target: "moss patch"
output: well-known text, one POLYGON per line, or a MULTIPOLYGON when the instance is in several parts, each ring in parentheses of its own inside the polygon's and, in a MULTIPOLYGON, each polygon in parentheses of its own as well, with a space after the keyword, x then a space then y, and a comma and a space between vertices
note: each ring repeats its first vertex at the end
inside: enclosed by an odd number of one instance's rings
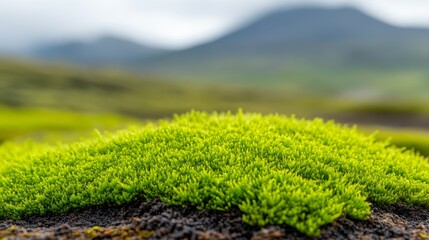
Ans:
POLYGON ((354 129, 317 119, 310 121, 276 115, 263 116, 258 114, 211 114, 192 112, 184 115, 177 116, 171 121, 161 121, 141 127, 131 128, 113 135, 100 136, 96 139, 50 148, 33 149, 26 153, 21 150, 7 151, 7 144, 0 151, 0 218, 21 218, 28 215, 67 211, 75 208, 110 203, 122 204, 139 197, 150 199, 159 198, 167 203, 179 205, 191 204, 203 208, 225 210, 237 205, 243 213, 243 219, 248 223, 257 225, 278 224, 287 224, 311 236, 317 235, 321 226, 332 222, 341 215, 357 219, 366 219, 370 212, 370 202, 389 205, 394 203, 413 204, 429 207, 429 165, 427 159, 362 134, 354 129))

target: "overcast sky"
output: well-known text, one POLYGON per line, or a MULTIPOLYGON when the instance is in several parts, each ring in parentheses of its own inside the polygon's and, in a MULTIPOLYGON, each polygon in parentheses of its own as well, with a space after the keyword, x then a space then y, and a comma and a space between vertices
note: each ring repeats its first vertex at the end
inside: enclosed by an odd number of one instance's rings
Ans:
POLYGON ((68 39, 90 39, 105 34, 112 34, 125 37, 142 43, 171 48, 183 48, 206 41, 219 36, 248 20, 275 8, 286 7, 307 4, 313 4, 335 6, 342 5, 355 6, 379 18, 396 25, 424 26, 429 27, 429 0, 0 0, 0 51, 13 51, 32 46, 39 43, 60 41, 68 39))

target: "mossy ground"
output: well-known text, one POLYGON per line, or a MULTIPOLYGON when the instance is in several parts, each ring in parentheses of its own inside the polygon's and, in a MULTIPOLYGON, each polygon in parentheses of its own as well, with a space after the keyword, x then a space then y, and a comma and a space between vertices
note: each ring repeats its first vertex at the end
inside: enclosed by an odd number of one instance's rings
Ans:
POLYGON ((78 208, 109 203, 122 204, 137 198, 153 199, 158 198, 167 203, 178 205, 190 204, 202 208, 226 210, 236 206, 242 211, 244 221, 254 225, 287 224, 311 236, 317 235, 321 226, 332 222, 340 216, 346 216, 357 219, 367 219, 370 213, 370 202, 387 205, 399 203, 429 207, 429 165, 427 159, 408 151, 394 147, 383 141, 376 141, 374 137, 361 134, 354 128, 344 127, 317 119, 310 121, 277 115, 264 116, 257 114, 211 114, 192 112, 168 121, 163 121, 129 129, 114 135, 101 135, 95 139, 68 145, 41 148, 28 145, 29 151, 12 149, 11 145, 3 146, 0 150, 0 218, 20 218, 25 216, 67 211, 78 208))

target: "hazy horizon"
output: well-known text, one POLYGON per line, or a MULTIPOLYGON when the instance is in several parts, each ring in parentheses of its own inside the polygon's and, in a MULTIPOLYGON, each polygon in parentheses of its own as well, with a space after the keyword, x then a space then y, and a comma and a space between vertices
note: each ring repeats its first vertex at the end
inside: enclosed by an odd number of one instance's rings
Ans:
POLYGON ((429 16, 422 11, 429 2, 417 1, 395 1, 395 3, 384 1, 373 2, 364 0, 330 0, 300 1, 286 0, 254 1, 250 4, 245 4, 245 0, 232 3, 224 1, 207 1, 203 4, 190 0, 180 2, 162 1, 147 1, 143 3, 132 0, 103 2, 99 1, 64 1, 40 0, 34 1, 20 0, 5 4, 0 3, 0 33, 3 37, 0 41, 0 52, 19 52, 41 44, 73 40, 84 40, 88 41, 106 35, 116 36, 142 44, 169 49, 182 49, 197 45, 217 38, 260 16, 279 9, 295 8, 304 6, 339 7, 353 7, 390 24, 402 26, 429 27, 429 16))

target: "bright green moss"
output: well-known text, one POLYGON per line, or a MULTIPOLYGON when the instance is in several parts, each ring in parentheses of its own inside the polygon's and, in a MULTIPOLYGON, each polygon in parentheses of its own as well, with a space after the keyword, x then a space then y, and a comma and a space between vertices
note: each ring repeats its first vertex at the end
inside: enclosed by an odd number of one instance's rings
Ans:
POLYGON ((310 121, 276 115, 264 116, 256 114, 211 114, 192 112, 175 118, 172 122, 163 121, 140 128, 136 127, 110 136, 102 136, 94 140, 37 151, 32 151, 27 154, 0 154, 0 218, 20 218, 27 215, 66 211, 74 208, 107 203, 124 203, 136 198, 159 198, 168 203, 181 205, 192 204, 202 208, 225 210, 237 205, 243 213, 245 222, 258 225, 273 224, 288 224, 309 235, 317 235, 320 227, 343 215, 358 219, 366 219, 370 212, 370 202, 385 204, 402 203, 429 206, 429 165, 427 159, 391 146, 384 142, 378 142, 371 136, 365 136, 352 129, 318 119, 310 121))

